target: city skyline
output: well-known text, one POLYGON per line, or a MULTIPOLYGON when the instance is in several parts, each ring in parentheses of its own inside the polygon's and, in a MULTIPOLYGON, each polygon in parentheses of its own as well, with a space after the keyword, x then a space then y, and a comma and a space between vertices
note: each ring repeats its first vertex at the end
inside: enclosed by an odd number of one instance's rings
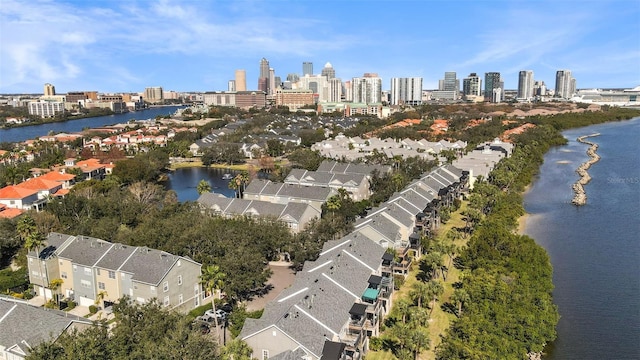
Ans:
POLYGON ((460 79, 471 73, 500 72, 506 89, 517 89, 520 70, 533 70, 536 79, 553 86, 557 70, 568 69, 577 80, 577 88, 630 87, 640 86, 640 45, 638 41, 640 2, 624 0, 604 1, 507 2, 375 1, 375 8, 365 1, 329 2, 254 1, 221 2, 163 1, 151 3, 146 1, 116 2, 44 1, 24 2, 4 0, 0 15, 0 93, 39 93, 45 83, 55 83, 58 93, 97 89, 104 92, 142 92, 146 87, 161 85, 165 90, 186 91, 224 91, 239 69, 246 70, 247 90, 257 90, 260 58, 266 58, 276 77, 283 79, 293 73, 302 75, 302 62, 314 63, 317 74, 328 61, 335 68, 335 76, 345 81, 371 73, 379 74, 384 90, 391 88, 391 78, 422 77, 424 89, 438 89, 438 82, 446 71, 455 71, 460 79), (478 19, 486 25, 472 30, 460 25, 478 19), (351 16, 364 10, 370 13, 367 17, 351 16))

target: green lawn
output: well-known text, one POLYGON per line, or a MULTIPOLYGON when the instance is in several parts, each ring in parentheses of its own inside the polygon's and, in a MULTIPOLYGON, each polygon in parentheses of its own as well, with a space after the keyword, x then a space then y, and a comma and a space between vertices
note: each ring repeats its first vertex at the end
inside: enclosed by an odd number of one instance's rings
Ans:
MULTIPOLYGON (((441 309, 440 305, 448 301, 454 290, 452 284, 459 281, 460 271, 451 265, 444 283, 444 292, 432 312, 429 326, 429 330, 431 341, 430 349, 420 354, 418 359, 425 360, 431 360, 435 359, 435 354, 434 349, 440 343, 441 337, 455 318, 455 315, 445 312, 441 309)), ((457 212, 451 214, 451 218, 446 224, 442 224, 438 230, 437 235, 438 239, 444 238, 445 234, 451 229, 455 227, 462 227, 466 224, 462 217, 461 212, 467 208, 467 203, 465 200, 457 212)), ((418 259, 416 259, 413 264, 410 272, 401 288, 393 294, 394 303, 403 298, 408 298, 412 284, 417 281, 416 276, 418 272, 418 259)), ((366 356, 366 360, 378 360, 395 359, 394 355, 388 351, 369 351, 366 356)), ((467 239, 460 239, 455 242, 458 247, 466 244, 467 239)), ((445 263, 448 263, 448 257, 445 257, 445 263)))

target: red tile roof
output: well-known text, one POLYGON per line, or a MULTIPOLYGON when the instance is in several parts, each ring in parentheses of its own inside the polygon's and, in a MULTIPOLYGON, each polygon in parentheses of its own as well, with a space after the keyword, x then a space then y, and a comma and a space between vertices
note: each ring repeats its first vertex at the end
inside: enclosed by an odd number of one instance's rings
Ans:
POLYGON ((68 174, 64 174, 57 171, 51 171, 40 176, 39 178, 40 178, 51 181, 59 181, 57 182, 65 181, 69 181, 74 179, 76 175, 68 174))
POLYGON ((43 180, 42 177, 34 178, 25 181, 15 186, 17 187, 35 190, 39 191, 42 190, 50 190, 57 187, 61 186, 60 182, 44 179, 43 180))
POLYGON ((0 218, 5 218, 12 219, 22 214, 24 211, 20 209, 10 208, 5 207, 4 205, 0 204, 0 218))
POLYGON ((39 190, 34 190, 27 188, 15 186, 7 186, 0 189, 0 199, 23 199, 27 197, 37 193, 39 190))

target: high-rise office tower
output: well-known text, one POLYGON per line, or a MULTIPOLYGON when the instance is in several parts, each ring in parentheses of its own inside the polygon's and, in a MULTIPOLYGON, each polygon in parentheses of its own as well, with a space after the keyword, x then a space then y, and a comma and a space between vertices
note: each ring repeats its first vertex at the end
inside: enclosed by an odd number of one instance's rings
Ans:
POLYGON ((288 81, 292 83, 295 83, 299 81, 300 77, 298 74, 294 73, 289 73, 287 76, 286 81, 288 81))
POLYGON ((529 70, 524 70, 519 72, 518 88, 517 95, 517 99, 530 100, 534 97, 534 84, 533 71, 529 70))
POLYGON ((441 83, 442 85, 439 89, 439 90, 446 91, 454 91, 459 92, 459 81, 456 77, 456 72, 445 72, 444 78, 441 83))
POLYGON ((570 70, 558 70, 556 74, 555 97, 567 99, 571 98, 575 92, 575 79, 573 79, 572 75, 570 70))
POLYGON ((422 87, 423 79, 419 77, 414 77, 410 78, 391 78, 391 92, 390 105, 420 105, 422 100, 422 87))
MULTIPOLYGON (((485 83, 484 96, 486 101, 495 102, 500 102, 501 98, 497 101, 493 101, 496 99, 496 94, 493 89, 503 89, 500 72, 486 72, 485 75, 485 83)), ((497 93, 501 97, 502 92, 497 93)))
POLYGON ((229 80, 228 83, 228 91, 231 92, 235 92, 236 90, 236 85, 235 80, 229 80))
POLYGON ((351 83, 353 100, 354 103, 364 103, 366 104, 381 103, 382 99, 382 79, 375 73, 365 73, 363 77, 353 78, 351 83))
POLYGON ((331 63, 327 62, 325 66, 322 70, 321 75, 324 76, 328 79, 336 78, 335 77, 335 70, 332 66, 331 63))
POLYGON ((246 71, 244 70, 236 70, 235 73, 235 81, 236 91, 247 91, 246 80, 246 71))
POLYGON ((49 83, 45 83, 47 84, 44 84, 44 96, 53 96, 56 94, 55 91, 55 86, 49 83))
POLYGON ((471 73, 468 77, 463 79, 463 94, 466 96, 481 96, 481 80, 479 76, 475 73, 471 73))
POLYGON ((302 64, 303 70, 303 76, 308 75, 313 75, 313 63, 311 62, 303 62, 303 66, 302 64))
POLYGON ((263 91, 268 94, 269 94, 269 63, 267 59, 266 58, 262 58, 260 62, 260 69, 258 81, 258 90, 263 91))

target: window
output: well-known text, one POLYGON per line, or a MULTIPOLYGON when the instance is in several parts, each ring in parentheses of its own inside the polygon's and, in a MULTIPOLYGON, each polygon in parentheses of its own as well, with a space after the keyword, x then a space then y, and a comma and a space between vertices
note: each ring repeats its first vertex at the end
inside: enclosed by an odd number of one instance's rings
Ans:
POLYGON ((37 270, 33 270, 32 273, 33 276, 36 277, 41 277, 40 271, 39 273, 37 270))
POLYGON ((74 272, 77 271, 77 265, 73 265, 73 270, 74 272))
POLYGON ((178 285, 182 285, 182 275, 178 275, 178 285))
POLYGON ((115 271, 108 271, 108 275, 110 279, 115 279, 116 277, 115 271))
POLYGON ((269 351, 267 350, 262 350, 262 359, 265 360, 269 359, 269 351))
POLYGON ((67 279, 67 273, 65 272, 61 272, 61 278, 63 279, 67 279))
POLYGON ((169 296, 165 296, 163 301, 163 305, 166 307, 170 305, 170 301, 169 296))
POLYGON ((105 284, 102 282, 98 282, 98 288, 101 290, 105 290, 105 284))
POLYGON ((81 286, 84 288, 89 288, 87 289, 91 288, 91 282, 86 280, 81 280, 81 286))
POLYGON ((98 275, 102 274, 100 273, 100 269, 96 269, 96 275, 100 276, 98 275))
POLYGON ((169 290, 169 285, 168 281, 165 281, 163 284, 163 291, 166 292, 169 290))
POLYGON ((183 296, 184 295, 180 294, 178 296, 178 303, 181 304, 183 303, 183 296))
POLYGON ((85 275, 91 275, 92 273, 92 272, 91 268, 87 267, 84 267, 84 271, 85 275))
POLYGON ((197 298, 197 296, 200 292, 200 289, 199 284, 195 284, 194 287, 194 296, 195 294, 197 298))
POLYGON ((196 296, 194 299, 194 307, 196 307, 200 306, 200 302, 199 299, 200 301, 199 297, 196 296))
POLYGON ((154 286, 150 286, 150 290, 151 294, 155 295, 157 292, 157 288, 154 286))

